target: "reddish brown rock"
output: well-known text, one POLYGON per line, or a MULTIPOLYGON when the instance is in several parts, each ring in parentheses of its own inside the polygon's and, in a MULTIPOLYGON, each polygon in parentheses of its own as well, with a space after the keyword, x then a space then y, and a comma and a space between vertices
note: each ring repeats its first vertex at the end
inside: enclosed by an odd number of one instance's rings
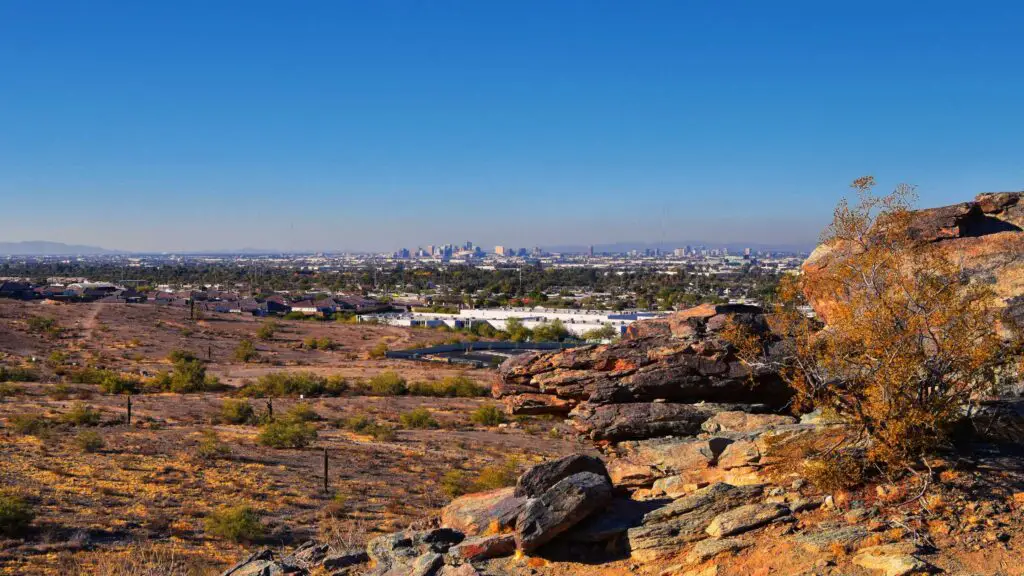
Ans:
POLYGON ((526 498, 515 498, 514 493, 515 489, 511 487, 482 493, 472 494, 458 498, 445 507, 441 513, 441 521, 443 526, 457 530, 468 536, 477 536, 490 530, 501 531, 512 528, 519 513, 526 502, 526 498))
MULTIPOLYGON (((1022 328, 1013 324, 1013 319, 1024 313, 1024 233, 1024 192, 982 193, 974 201, 944 207, 920 210, 913 212, 909 233, 912 237, 929 243, 929 251, 965 263, 968 276, 974 281, 983 282, 995 292, 994 304, 1004 310, 1003 331, 1008 337, 1022 328)), ((827 323, 836 302, 834 293, 826 288, 828 276, 842 258, 842 251, 831 245, 820 245, 803 264, 805 279, 805 294, 817 314, 827 323)))
POLYGON ((516 549, 515 537, 512 533, 473 538, 466 540, 450 549, 449 554, 455 559, 467 562, 479 561, 511 555, 516 549))

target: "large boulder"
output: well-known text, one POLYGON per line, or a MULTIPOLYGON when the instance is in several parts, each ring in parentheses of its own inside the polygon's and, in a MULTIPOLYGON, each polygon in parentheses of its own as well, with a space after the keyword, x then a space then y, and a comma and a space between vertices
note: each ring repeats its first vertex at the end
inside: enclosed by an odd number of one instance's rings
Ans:
POLYGON ((557 483, 565 478, 581 472, 590 472, 608 478, 608 473, 604 464, 599 458, 581 454, 575 454, 537 465, 528 470, 518 479, 514 494, 518 498, 536 498, 541 496, 557 483))
POLYGON ((579 472, 560 481, 549 489, 540 497, 529 501, 516 521, 515 539, 518 548, 525 552, 532 552, 568 530, 594 512, 606 506, 612 500, 612 487, 607 477, 590 472, 579 472))
MULTIPOLYGON (((1002 309, 1003 322, 1001 327, 1005 335, 1020 334, 1021 325, 1015 325, 1016 319, 1024 316, 1024 246, 1024 192, 980 193, 974 201, 944 207, 919 210, 912 212, 908 235, 927 243, 927 249, 936 254, 964 263, 967 277, 972 281, 986 284, 994 293, 994 305, 1002 309)), ((843 260, 845 251, 838 245, 824 244, 818 247, 803 264, 805 294, 818 316, 827 323, 838 302, 836 293, 830 289, 828 280, 843 260)))
POLYGON ((515 488, 509 487, 460 497, 441 510, 441 522, 443 526, 457 530, 468 536, 478 536, 489 530, 504 531, 512 528, 527 499, 515 496, 515 488))

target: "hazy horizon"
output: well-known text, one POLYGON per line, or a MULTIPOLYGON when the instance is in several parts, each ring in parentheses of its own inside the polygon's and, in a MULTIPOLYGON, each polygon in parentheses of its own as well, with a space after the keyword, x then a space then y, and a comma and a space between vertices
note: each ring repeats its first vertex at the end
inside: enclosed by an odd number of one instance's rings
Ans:
POLYGON ((710 243, 813 244, 852 179, 874 173, 884 192, 901 181, 919 185, 921 207, 969 201, 977 192, 1024 189, 1024 145, 1017 136, 1024 128, 1017 100, 1024 77, 1013 72, 1024 58, 1014 27, 1024 9, 1016 5, 859 3, 845 6, 817 2, 716 4, 569 2, 482 3, 202 2, 195 0, 166 4, 115 2, 8 3, 0 6, 0 126, 0 241, 44 240, 140 252, 240 249, 384 251, 469 240, 488 248, 674 241, 691 238, 710 243))

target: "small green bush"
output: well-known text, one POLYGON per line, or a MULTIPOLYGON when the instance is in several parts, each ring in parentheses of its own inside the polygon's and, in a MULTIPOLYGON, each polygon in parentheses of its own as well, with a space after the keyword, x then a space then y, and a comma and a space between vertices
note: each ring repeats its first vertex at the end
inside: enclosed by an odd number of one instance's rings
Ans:
POLYGON ((140 387, 140 382, 133 378, 125 377, 119 374, 110 373, 105 375, 99 384, 102 391, 107 394, 133 394, 138 392, 140 387))
POLYGON ((274 448, 304 448, 317 439, 317 430, 312 424, 301 422, 292 422, 281 420, 277 420, 264 425, 258 437, 259 444, 274 448))
POLYGON ((78 448, 84 452, 89 453, 97 452, 103 449, 106 444, 101 434, 94 430, 83 430, 76 435, 75 439, 75 443, 78 448))
POLYGON ((504 463, 485 467, 480 473, 473 484, 475 491, 486 491, 515 485, 518 479, 518 460, 514 458, 509 458, 504 463))
POLYGON ((277 329, 277 325, 274 321, 269 321, 263 323, 256 333, 257 337, 261 340, 271 340, 275 336, 277 329))
POLYGON ((265 397, 279 397, 300 396, 311 397, 340 395, 346 387, 343 379, 329 379, 311 372, 274 372, 262 376, 255 382, 245 385, 240 391, 241 395, 260 398, 265 397))
POLYGON ((23 537, 28 530, 31 523, 35 519, 35 514, 31 506, 20 496, 8 491, 0 491, 0 535, 15 538, 23 537))
POLYGON ((242 339, 236 348, 234 354, 236 360, 240 362, 247 363, 253 362, 259 358, 259 354, 253 342, 248 339, 242 339))
POLYGON ((99 424, 101 420, 101 413, 97 410, 80 402, 76 402, 69 411, 61 416, 61 420, 69 424, 81 426, 94 426, 99 424))
POLYGON ((405 394, 407 390, 406 380, 393 371, 386 371, 373 376, 368 383, 370 392, 374 395, 383 396, 396 396, 405 394))
POLYGON ((252 543, 262 538, 264 531, 258 511, 248 506, 241 505, 230 507, 222 507, 211 513, 205 522, 206 531, 209 535, 239 543, 252 543))
POLYGON ((471 492, 473 487, 471 480, 466 472, 459 470, 451 470, 444 474, 440 482, 442 491, 450 498, 456 498, 471 492))
POLYGON ((285 421, 292 422, 310 422, 319 420, 321 418, 310 405, 306 403, 297 403, 288 410, 282 417, 285 421))
POLYGON ((46 435, 50 430, 54 423, 40 414, 15 414, 8 417, 8 423, 9 427, 19 434, 41 437, 46 435))
POLYGON ((489 389, 464 376, 447 377, 441 382, 416 382, 409 385, 408 390, 408 395, 435 397, 477 397, 489 395, 489 389))
POLYGON ((381 341, 372 348, 369 353, 370 358, 375 359, 380 359, 385 358, 387 353, 389 349, 387 342, 381 341))
POLYGON ((5 382, 0 381, 0 399, 15 396, 23 393, 23 389, 5 382))
POLYGON ((358 434, 367 434, 379 441, 391 441, 395 439, 396 435, 394 431, 390 426, 379 424, 367 416, 363 415, 356 415, 348 418, 342 423, 343 427, 358 434))
POLYGON ((400 421, 405 428, 416 429, 425 429, 438 427, 438 422, 434 419, 429 410, 425 408, 417 408, 400 416, 400 421))
POLYGON ((206 460, 212 460, 227 457, 230 453, 230 448, 221 442, 216 432, 212 430, 204 430, 200 432, 200 440, 195 449, 195 455, 200 458, 206 460))
POLYGON ((242 400, 226 399, 221 405, 219 413, 219 421, 231 424, 247 424, 253 422, 256 417, 254 408, 248 401, 242 400))
POLYGON ((34 370, 26 368, 0 366, 0 382, 36 382, 40 380, 40 376, 38 372, 34 370))
POLYGON ((49 398, 60 401, 67 400, 71 395, 71 390, 65 383, 58 383, 51 387, 47 393, 49 398))
POLYGON ((487 404, 476 409, 470 416, 470 420, 474 423, 484 426, 496 426, 507 421, 504 412, 496 406, 491 404, 487 404))

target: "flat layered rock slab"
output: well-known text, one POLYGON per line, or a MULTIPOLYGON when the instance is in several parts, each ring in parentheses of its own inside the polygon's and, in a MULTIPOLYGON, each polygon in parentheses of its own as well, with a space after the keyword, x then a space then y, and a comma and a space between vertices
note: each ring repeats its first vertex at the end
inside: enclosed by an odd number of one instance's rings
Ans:
POLYGON ((738 534, 769 524, 781 518, 790 516, 790 509, 783 504, 767 503, 744 505, 723 513, 714 518, 705 531, 713 538, 721 538, 738 534))

